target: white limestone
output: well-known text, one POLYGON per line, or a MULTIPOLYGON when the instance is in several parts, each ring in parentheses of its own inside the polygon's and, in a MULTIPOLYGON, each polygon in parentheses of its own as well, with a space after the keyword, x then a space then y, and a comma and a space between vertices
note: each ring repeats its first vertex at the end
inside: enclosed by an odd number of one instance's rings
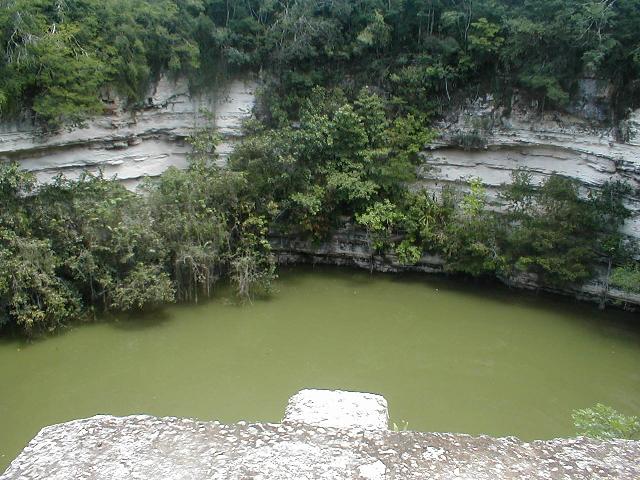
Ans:
POLYGON ((333 390, 323 390, 307 389, 299 392, 289 399, 283 422, 288 423, 302 423, 322 427, 333 427, 347 429, 387 429, 388 421, 388 409, 386 400, 381 396, 376 394, 333 390))
POLYGON ((88 122, 85 128, 65 130, 55 134, 43 135, 39 129, 26 120, 0 124, 0 161, 18 160, 25 169, 35 172, 39 181, 47 182, 60 173, 69 178, 76 178, 83 171, 97 172, 100 168, 108 178, 114 176, 132 186, 143 176, 157 176, 170 166, 185 168, 190 147, 184 141, 194 128, 209 124, 204 112, 211 112, 213 125, 224 139, 219 147, 220 162, 224 163, 241 133, 241 121, 251 114, 254 103, 255 81, 248 79, 236 79, 221 83, 212 81, 212 88, 191 93, 186 79, 172 80, 163 76, 149 91, 145 107, 141 110, 127 110, 117 96, 105 95, 105 114, 88 122))
POLYGON ((597 189, 607 181, 621 180, 631 185, 635 192, 624 201, 633 213, 622 230, 630 236, 640 238, 640 197, 637 193, 640 186, 640 111, 632 112, 625 124, 631 132, 628 141, 622 142, 617 139, 613 128, 606 128, 577 117, 550 111, 541 116, 536 109, 516 99, 510 112, 495 106, 491 97, 481 97, 459 109, 451 111, 438 125, 443 137, 422 154, 424 161, 419 173, 421 186, 430 188, 450 184, 464 188, 471 177, 479 178, 486 187, 489 201, 499 210, 502 202, 499 195, 501 185, 510 182, 512 173, 518 169, 523 169, 531 173, 533 183, 538 185, 554 173, 575 179, 586 188, 597 189), (455 135, 477 131, 486 141, 486 148, 465 151, 454 144, 455 135))

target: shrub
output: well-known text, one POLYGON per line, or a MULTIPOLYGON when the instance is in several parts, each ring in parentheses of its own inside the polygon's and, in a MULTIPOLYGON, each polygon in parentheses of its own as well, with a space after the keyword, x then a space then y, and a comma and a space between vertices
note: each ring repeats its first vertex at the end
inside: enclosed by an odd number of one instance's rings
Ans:
POLYGON ((594 407, 575 410, 572 415, 573 421, 578 434, 590 437, 604 440, 617 438, 626 439, 640 439, 640 418, 635 416, 627 416, 617 411, 611 407, 598 403, 594 407))
POLYGON ((475 131, 470 132, 464 132, 456 134, 451 137, 451 140, 453 144, 462 148, 466 151, 484 149, 487 145, 487 140, 486 136, 475 131))
POLYGON ((616 287, 629 292, 640 293, 640 266, 637 262, 636 264, 631 264, 614 269, 611 276, 611 284, 616 287))

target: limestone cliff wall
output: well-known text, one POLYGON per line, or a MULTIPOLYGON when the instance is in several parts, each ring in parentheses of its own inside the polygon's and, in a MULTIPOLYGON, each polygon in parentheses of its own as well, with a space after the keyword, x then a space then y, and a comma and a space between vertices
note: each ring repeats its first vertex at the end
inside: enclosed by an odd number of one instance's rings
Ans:
MULTIPOLYGON (((635 213, 623 228, 627 234, 640 239, 640 110, 631 113, 627 119, 611 127, 601 126, 606 112, 601 105, 606 99, 606 90, 586 82, 580 97, 570 109, 575 115, 552 112, 540 115, 537 106, 516 95, 509 110, 498 106, 490 96, 482 96, 450 111, 437 125, 443 135, 422 154, 424 162, 419 170, 419 186, 432 188, 452 184, 464 189, 470 177, 479 177, 485 185, 493 208, 501 209, 500 185, 510 181, 514 169, 523 168, 532 173, 534 182, 540 183, 554 172, 576 179, 585 187, 597 188, 609 180, 624 180, 634 187, 635 192, 627 198, 627 205, 635 213), (459 146, 461 136, 472 133, 483 139, 485 144, 479 148, 466 149, 459 146)), ((239 79, 212 83, 211 88, 192 93, 185 79, 172 80, 164 77, 150 88, 145 108, 134 111, 125 109, 118 97, 105 95, 105 114, 89 122, 86 128, 65 131, 54 135, 42 135, 35 126, 26 121, 0 124, 0 161, 14 159, 36 174, 40 181, 48 181, 60 172, 73 179, 84 169, 95 171, 101 167, 107 176, 114 176, 134 186, 143 175, 157 176, 172 164, 184 168, 189 147, 184 139, 194 127, 204 124, 203 109, 213 112, 213 121, 225 139, 219 148, 220 162, 224 162, 239 135, 242 119, 250 115, 255 102, 255 80, 239 79)))
MULTIPOLYGON (((469 177, 479 177, 486 186, 491 200, 496 208, 500 208, 499 185, 509 181, 514 170, 523 168, 533 173, 533 180, 539 183, 554 172, 577 179, 586 187, 597 188, 608 180, 623 180, 640 190, 640 110, 631 113, 627 119, 612 127, 603 127, 600 122, 603 112, 595 100, 599 91, 591 92, 586 85, 582 100, 571 109, 581 116, 553 112, 540 115, 537 106, 515 96, 510 110, 498 107, 490 96, 483 96, 451 110, 437 125, 442 134, 439 140, 424 152, 419 184, 428 187, 449 183, 464 187, 469 177), (460 135, 473 132, 487 142, 482 148, 466 149, 458 146, 460 135)), ((17 159, 26 169, 36 172, 39 181, 47 181, 60 172, 73 178, 84 169, 95 170, 102 168, 107 176, 116 175, 120 179, 131 184, 144 175, 156 176, 171 165, 184 167, 189 148, 184 139, 195 126, 204 124, 203 109, 213 113, 213 122, 225 139, 219 149, 222 164, 240 134, 241 120, 251 114, 254 105, 256 81, 246 78, 212 83, 211 88, 192 93, 185 79, 173 80, 163 77, 149 89, 145 108, 138 110, 127 110, 116 96, 105 95, 105 114, 89 122, 86 128, 74 129, 51 135, 42 135, 38 128, 25 120, 0 124, 0 160, 17 159)), ((627 233, 640 239, 640 195, 635 194, 626 199, 635 216, 624 226, 627 233)))
POLYGON ((626 199, 627 206, 633 211, 633 216, 624 226, 625 233, 640 239, 640 127, 640 111, 633 112, 628 119, 613 127, 604 127, 575 116, 554 112, 540 115, 534 106, 516 98, 510 111, 496 106, 489 95, 477 99, 449 113, 438 125, 443 136, 423 154, 424 163, 420 171, 420 185, 431 187, 452 184, 464 187, 470 177, 479 177, 486 187, 489 198, 495 208, 500 209, 500 185, 509 182, 514 171, 522 168, 532 173, 534 183, 539 184, 554 172, 577 180, 585 187, 596 189, 609 180, 621 180, 630 184, 635 192, 626 199), (485 142, 483 146, 465 149, 459 146, 464 135, 474 135, 485 142))
POLYGON ((149 89, 144 108, 135 110, 127 109, 117 96, 105 95, 105 114, 90 121, 86 127, 63 131, 56 134, 43 135, 39 128, 26 119, 0 124, 0 161, 17 160, 25 169, 35 172, 39 181, 47 182, 60 172, 71 179, 77 177, 82 170, 97 171, 100 167, 108 177, 115 176, 133 187, 144 175, 156 176, 172 165, 183 167, 187 164, 186 156, 190 148, 184 141, 194 127, 206 125, 208 121, 202 111, 212 112, 214 124, 224 139, 218 150, 223 162, 239 136, 242 119, 251 113, 254 103, 255 80, 247 79, 233 79, 223 82, 212 82, 211 88, 191 92, 187 80, 163 77, 149 89))

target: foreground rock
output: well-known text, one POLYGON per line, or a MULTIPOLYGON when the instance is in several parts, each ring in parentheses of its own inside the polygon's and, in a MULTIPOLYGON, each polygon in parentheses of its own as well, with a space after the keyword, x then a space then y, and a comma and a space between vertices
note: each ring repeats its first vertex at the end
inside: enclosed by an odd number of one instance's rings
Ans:
MULTIPOLYGON (((0 480, 35 479, 110 479, 204 479, 268 479, 272 480, 337 479, 381 480, 386 479, 493 479, 640 479, 640 442, 618 440, 603 442, 582 438, 524 443, 515 438, 497 438, 442 433, 393 432, 383 429, 321 427, 289 421, 279 424, 249 424, 242 422, 233 425, 174 418, 161 418, 140 415, 125 417, 99 416, 48 427, 42 430, 2 476, 0 480)), ((365 406, 371 404, 371 396, 362 397, 362 404, 352 395, 333 397, 329 402, 336 409, 340 398, 350 398, 350 405, 341 410, 341 415, 359 411, 373 412, 365 406)), ((314 404, 326 404, 325 400, 308 393, 302 396, 314 404)), ((293 402, 300 406, 299 398, 293 402)), ((363 421, 368 422, 368 412, 363 421)))
POLYGON ((388 409, 387 402, 382 396, 368 393, 338 391, 332 390, 302 390, 289 399, 283 422, 288 423, 303 423, 309 425, 323 427, 332 427, 346 429, 360 428, 370 430, 383 430, 387 428, 388 422, 388 409))

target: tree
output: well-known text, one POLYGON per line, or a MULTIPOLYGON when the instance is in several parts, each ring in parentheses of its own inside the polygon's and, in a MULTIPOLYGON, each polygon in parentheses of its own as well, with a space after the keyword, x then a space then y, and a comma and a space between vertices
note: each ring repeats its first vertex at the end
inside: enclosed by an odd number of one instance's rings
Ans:
POLYGON ((79 316, 81 308, 80 300, 76 292, 55 273, 59 262, 47 241, 16 237, 10 233, 4 232, 0 236, 0 326, 13 320, 20 329, 28 335, 44 330, 52 330, 79 316))
POLYGON ((609 288, 610 279, 614 263, 620 264, 632 256, 629 251, 631 247, 620 231, 626 219, 630 217, 631 213, 624 203, 624 198, 632 193, 630 185, 618 181, 614 182, 606 182, 599 193, 591 197, 595 214, 595 220, 594 229, 597 233, 596 253, 606 258, 607 270, 604 282, 601 303, 601 308, 605 305, 609 288))
POLYGON ((417 263, 420 259, 422 255, 421 249, 409 241, 405 239, 398 244, 394 249, 397 256, 399 262, 404 265, 413 265, 417 263))
POLYGON ((474 177, 470 182, 470 191, 463 198, 454 218, 447 226, 447 242, 443 249, 448 260, 447 268, 453 271, 457 271, 476 276, 500 272, 505 267, 505 260, 498 245, 499 229, 495 216, 486 210, 486 195, 484 187, 480 179, 474 177))
POLYGON ((610 283, 614 286, 628 292, 636 293, 640 293, 640 263, 629 261, 628 263, 622 266, 615 268, 611 274, 610 279, 610 283))
POLYGON ((134 310, 140 310, 152 308, 175 301, 175 291, 169 275, 163 271, 156 265, 147 265, 140 263, 130 271, 127 275, 115 288, 112 297, 112 308, 123 311, 134 310))
POLYGON ((403 224, 407 237, 406 239, 432 254, 443 253, 448 243, 447 225, 454 221, 455 207, 454 193, 449 189, 442 189, 439 199, 435 193, 424 190, 408 193, 405 198, 406 204, 403 209, 405 216, 403 224))
POLYGON ((390 27, 385 22, 385 18, 379 11, 375 11, 371 20, 363 30, 357 35, 356 39, 358 45, 364 48, 374 48, 377 54, 379 55, 382 49, 386 47, 390 40, 390 27))
POLYGON ((249 300, 258 293, 265 294, 271 292, 271 283, 276 277, 274 260, 271 254, 271 246, 267 238, 268 230, 266 218, 252 214, 242 222, 238 247, 231 257, 231 279, 235 286, 238 297, 243 300, 249 300))
POLYGON ((594 210, 590 202, 580 197, 577 183, 573 180, 556 175, 549 176, 540 189, 532 191, 529 179, 521 173, 516 173, 516 181, 506 194, 511 201, 509 222, 505 240, 505 248, 509 266, 513 265, 516 270, 532 272, 540 276, 543 281, 553 284, 581 283, 592 276, 595 258, 594 216, 594 210))
POLYGON ((377 252, 383 251, 391 245, 391 236, 394 229, 403 220, 403 215, 398 211, 397 207, 388 200, 375 203, 366 209, 365 212, 356 215, 356 219, 357 223, 364 227, 367 233, 367 240, 371 254, 371 269, 373 269, 373 255, 377 252))
POLYGON ((500 34, 501 26, 495 23, 488 21, 486 18, 482 17, 476 21, 471 23, 468 38, 469 51, 472 57, 472 62, 476 65, 480 67, 487 63, 493 63, 493 58, 500 50, 504 42, 504 38, 500 34))

